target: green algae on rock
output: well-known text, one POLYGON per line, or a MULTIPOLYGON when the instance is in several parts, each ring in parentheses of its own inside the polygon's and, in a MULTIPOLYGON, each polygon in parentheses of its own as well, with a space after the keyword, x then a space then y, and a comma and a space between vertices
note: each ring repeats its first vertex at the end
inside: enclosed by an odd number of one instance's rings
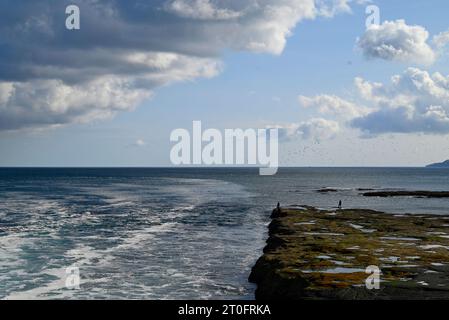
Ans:
POLYGON ((353 209, 332 211, 327 211, 305 206, 306 207, 274 210, 269 228, 269 238, 263 254, 252 270, 249 280, 257 284, 256 299, 266 300, 329 299, 449 299, 449 216, 421 215, 394 215, 368 210, 353 209), (378 266, 381 270, 379 290, 368 290, 364 283, 369 275, 365 271, 368 266, 378 266))

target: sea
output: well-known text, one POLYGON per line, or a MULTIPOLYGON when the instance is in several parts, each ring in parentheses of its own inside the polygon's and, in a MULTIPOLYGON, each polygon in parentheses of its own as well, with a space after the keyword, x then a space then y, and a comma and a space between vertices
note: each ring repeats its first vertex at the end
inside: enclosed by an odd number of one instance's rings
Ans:
POLYGON ((244 300, 253 299, 255 286, 247 281, 252 266, 262 253, 266 239, 270 213, 279 201, 282 207, 308 205, 333 211, 341 199, 344 208, 368 208, 393 213, 428 214, 449 214, 449 200, 406 197, 396 198, 368 198, 361 195, 368 190, 418 190, 449 191, 449 169, 401 168, 281 168, 275 176, 259 176, 257 168, 0 168, 0 299, 235 299, 244 300), (335 192, 317 192, 327 188, 335 192))

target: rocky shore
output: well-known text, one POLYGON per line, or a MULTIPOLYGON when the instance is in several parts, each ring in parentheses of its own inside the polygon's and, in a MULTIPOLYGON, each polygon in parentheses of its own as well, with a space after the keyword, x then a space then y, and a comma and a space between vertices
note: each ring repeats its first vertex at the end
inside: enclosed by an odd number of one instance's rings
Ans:
POLYGON ((417 215, 394 215, 368 210, 357 210, 353 209, 332 211, 319 210, 312 207, 274 209, 269 227, 269 237, 263 254, 253 268, 249 280, 257 284, 256 299, 261 300, 337 299, 449 299, 449 216, 417 215), (365 282, 371 274, 366 272, 367 266, 377 266, 381 271, 379 289, 368 289, 365 282))

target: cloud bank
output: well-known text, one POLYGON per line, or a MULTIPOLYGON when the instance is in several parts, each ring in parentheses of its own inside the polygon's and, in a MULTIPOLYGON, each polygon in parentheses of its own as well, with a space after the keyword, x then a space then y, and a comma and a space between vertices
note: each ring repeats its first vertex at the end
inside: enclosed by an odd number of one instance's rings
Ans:
POLYGON ((425 71, 415 68, 409 68, 401 75, 393 76, 390 84, 371 83, 360 79, 355 80, 361 96, 375 106, 377 110, 366 115, 352 120, 352 126, 371 134, 392 133, 416 133, 445 134, 449 133, 449 76, 444 76, 439 73, 430 74, 425 71))
POLYGON ((320 115, 331 116, 347 127, 359 129, 367 136, 375 136, 390 133, 404 133, 437 134, 443 135, 449 133, 449 77, 437 72, 432 74, 418 68, 408 68, 402 74, 391 77, 390 83, 369 82, 361 78, 355 78, 356 101, 349 101, 337 96, 323 95, 312 97, 299 96, 299 101, 303 106, 315 108, 320 115))
MULTIPOLYGON (((313 109, 321 118, 315 118, 310 122, 302 124, 303 131, 298 126, 290 125, 285 128, 285 136, 289 137, 304 131, 303 137, 313 136, 326 137, 325 132, 329 132, 328 139, 340 131, 342 127, 359 129, 365 137, 372 137, 384 134, 401 133, 444 135, 449 133, 449 77, 437 72, 431 74, 423 69, 408 67, 403 74, 393 76, 390 83, 380 83, 367 81, 361 78, 355 78, 356 97, 350 100, 334 95, 322 94, 310 97, 300 95, 297 100, 301 106, 308 109, 313 109)), ((449 42, 449 31, 442 32, 430 38, 429 32, 422 26, 411 26, 406 24, 404 20, 397 20, 369 26, 362 37, 357 40, 357 45, 368 59, 379 59, 414 64, 428 65, 433 64, 442 53, 449 42)))
POLYGON ((101 0, 51 1, 3 0, 0 4, 0 130, 9 130, 60 125, 76 122, 86 122, 110 117, 120 111, 131 110, 151 96, 155 88, 175 82, 216 76, 222 69, 220 54, 225 50, 245 51, 261 53, 281 54, 296 24, 305 19, 314 19, 319 16, 330 17, 337 13, 350 11, 349 0, 159 0, 152 1, 136 0, 121 1, 117 0, 105 1, 101 0), (65 28, 65 7, 70 4, 79 5, 81 14, 81 30, 71 31, 65 28))

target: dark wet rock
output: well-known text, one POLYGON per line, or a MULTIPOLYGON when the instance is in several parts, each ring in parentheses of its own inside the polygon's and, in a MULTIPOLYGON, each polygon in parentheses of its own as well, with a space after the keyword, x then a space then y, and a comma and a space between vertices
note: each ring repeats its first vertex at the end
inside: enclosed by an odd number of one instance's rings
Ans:
POLYGON ((369 192, 363 193, 363 196, 368 197, 402 197, 407 196, 423 198, 448 198, 449 196, 449 191, 378 191, 376 192, 369 192))
POLYGON ((252 270, 249 281, 257 284, 256 300, 339 299, 449 299, 449 216, 415 215, 392 215, 370 210, 353 210, 323 211, 302 205, 301 209, 293 209, 283 208, 273 213, 273 219, 269 227, 269 238, 263 256, 259 258, 252 270), (364 284, 369 274, 365 273, 367 266, 378 266, 382 272, 380 290, 368 290, 364 284))
POLYGON ((335 193, 339 191, 337 189, 329 188, 325 188, 317 190, 317 192, 322 193, 335 193))
POLYGON ((271 216, 269 217, 273 219, 276 218, 281 217, 286 215, 286 212, 285 214, 283 213, 281 208, 279 209, 278 210, 277 208, 273 210, 271 216))

